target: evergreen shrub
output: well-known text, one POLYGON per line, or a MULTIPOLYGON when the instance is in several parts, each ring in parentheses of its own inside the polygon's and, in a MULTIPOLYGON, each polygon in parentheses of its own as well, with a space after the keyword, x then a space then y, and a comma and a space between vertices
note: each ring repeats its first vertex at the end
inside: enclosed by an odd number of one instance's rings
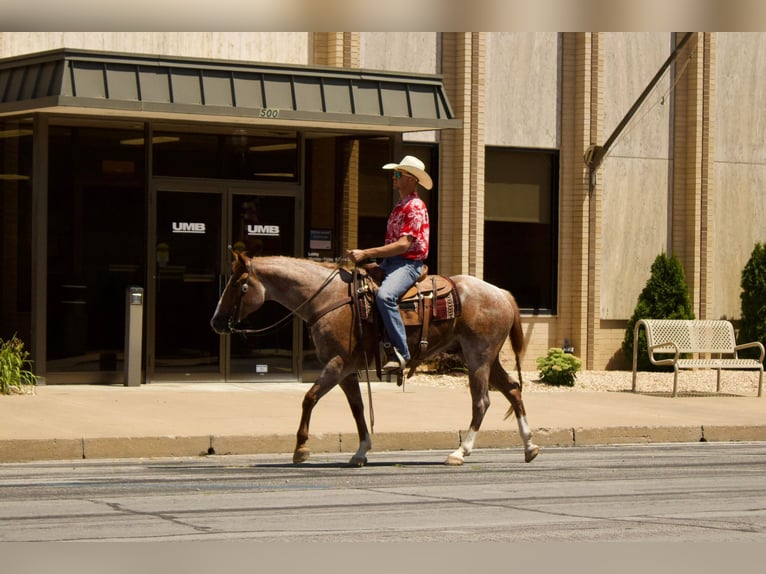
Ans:
MULTIPOLYGON (((621 351, 631 366, 633 360, 634 330, 636 323, 641 319, 674 319, 691 320, 695 319, 690 296, 683 269, 677 256, 662 254, 658 255, 651 267, 651 275, 639 296, 635 309, 627 325, 621 351)), ((648 357, 645 330, 639 331, 637 369, 644 371, 665 371, 671 368, 652 365, 648 357)), ((655 356, 662 358, 662 353, 655 356)))
MULTIPOLYGON (((756 243, 748 261, 742 272, 741 279, 741 319, 739 323, 738 344, 759 341, 766 346, 766 244, 756 243)), ((757 349, 745 349, 738 354, 743 358, 759 358, 760 354, 757 349)))

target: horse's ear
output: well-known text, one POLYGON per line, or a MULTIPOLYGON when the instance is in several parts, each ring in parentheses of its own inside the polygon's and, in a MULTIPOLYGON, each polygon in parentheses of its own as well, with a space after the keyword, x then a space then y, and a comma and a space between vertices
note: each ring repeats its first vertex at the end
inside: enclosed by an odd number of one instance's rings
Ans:
POLYGON ((234 264, 238 261, 242 263, 243 266, 248 267, 250 258, 246 254, 245 252, 235 250, 231 249, 234 256, 234 264))

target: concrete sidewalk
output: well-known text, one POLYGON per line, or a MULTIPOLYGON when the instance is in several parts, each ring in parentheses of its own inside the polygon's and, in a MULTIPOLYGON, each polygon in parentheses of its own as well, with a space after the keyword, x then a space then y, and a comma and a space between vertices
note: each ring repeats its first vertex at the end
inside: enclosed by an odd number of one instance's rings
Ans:
MULTIPOLYGON (((54 385, 37 387, 34 395, 0 396, 0 462, 96 458, 189 456, 237 454, 284 453, 291 460, 303 397, 310 385, 297 383, 154 383, 137 387, 98 385, 54 385)), ((667 398, 626 392, 530 392, 523 393, 533 439, 540 447, 609 444, 701 441, 766 441, 766 398, 717 396, 667 398)), ((376 450, 432 449, 449 451, 457 447, 472 415, 468 388, 422 385, 407 381, 404 390, 392 383, 372 382, 374 425, 372 457, 376 450)), ((335 388, 319 402, 312 415, 310 446, 312 452, 341 452, 353 454, 358 443, 351 413, 341 389, 335 388)), ((491 392, 492 403, 476 442, 476 448, 507 448, 521 445, 514 418, 503 420, 509 403, 498 393, 491 392)), ((362 388, 369 425, 368 388, 362 388)))

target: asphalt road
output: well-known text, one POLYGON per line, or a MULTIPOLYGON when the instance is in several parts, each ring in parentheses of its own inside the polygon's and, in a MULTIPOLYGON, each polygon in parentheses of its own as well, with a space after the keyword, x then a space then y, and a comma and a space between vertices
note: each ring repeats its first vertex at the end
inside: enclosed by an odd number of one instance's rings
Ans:
POLYGON ((0 464, 0 541, 213 541, 324 542, 596 542, 766 542, 766 443, 676 443, 672 444, 598 447, 546 448, 534 462, 526 465, 518 450, 476 450, 461 468, 443 466, 447 451, 372 453, 367 468, 347 467, 347 455, 315 455, 308 464, 293 466, 290 455, 226 456, 164 459, 87 460, 0 464))

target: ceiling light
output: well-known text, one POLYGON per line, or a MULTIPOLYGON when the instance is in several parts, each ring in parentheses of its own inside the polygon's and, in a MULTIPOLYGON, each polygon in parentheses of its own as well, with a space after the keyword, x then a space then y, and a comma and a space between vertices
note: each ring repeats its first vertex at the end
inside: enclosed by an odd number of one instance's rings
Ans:
MULTIPOLYGON (((176 142, 180 140, 180 138, 175 136, 152 136, 152 144, 171 143, 176 142)), ((121 140, 120 143, 123 145, 136 145, 134 146, 144 145, 145 138, 141 137, 142 138, 137 138, 121 140)))
POLYGON ((292 150, 296 149, 296 143, 292 143, 276 144, 264 145, 260 145, 250 146, 249 149, 251 151, 266 152, 273 151, 281 151, 292 150))
POLYGON ((10 129, 8 130, 0 130, 0 139, 13 138, 19 137, 28 136, 33 134, 33 130, 29 129, 10 129))

